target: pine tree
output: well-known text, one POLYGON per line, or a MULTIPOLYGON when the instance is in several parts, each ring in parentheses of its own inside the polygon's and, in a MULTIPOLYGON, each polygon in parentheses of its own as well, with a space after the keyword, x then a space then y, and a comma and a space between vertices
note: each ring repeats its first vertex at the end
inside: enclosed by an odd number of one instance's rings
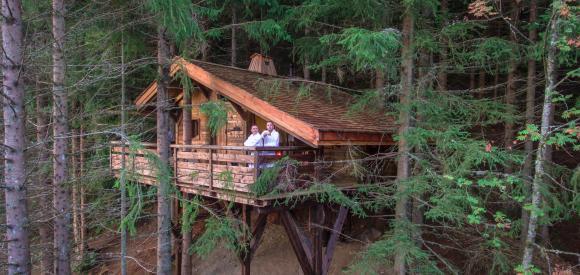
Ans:
POLYGON ((25 126, 26 116, 24 107, 25 93, 22 73, 23 65, 23 35, 22 6, 19 0, 4 0, 2 4, 2 63, 3 85, 4 153, 4 177, 6 220, 6 232, 8 268, 8 274, 29 274, 31 270, 29 235, 29 223, 25 182, 26 176, 24 151, 25 147, 25 126))
POLYGON ((53 0, 52 31, 54 40, 52 57, 53 63, 53 70, 52 74, 53 80, 53 135, 54 139, 53 160, 53 177, 54 195, 53 202, 55 211, 54 228, 54 242, 56 250, 55 265, 55 274, 71 274, 70 251, 70 237, 71 217, 70 192, 67 183, 67 175, 68 127, 68 106, 67 93, 65 89, 65 62, 64 58, 65 32, 65 8, 63 0, 53 0))

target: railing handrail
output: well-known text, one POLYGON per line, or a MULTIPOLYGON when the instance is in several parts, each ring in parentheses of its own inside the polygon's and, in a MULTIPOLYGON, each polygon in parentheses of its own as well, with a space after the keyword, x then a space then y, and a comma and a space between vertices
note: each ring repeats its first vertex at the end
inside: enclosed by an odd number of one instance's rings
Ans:
MULTIPOLYGON (((315 150, 315 148, 304 146, 290 146, 268 147, 244 146, 233 146, 211 145, 189 145, 175 144, 171 144, 170 147, 180 149, 204 149, 221 150, 244 151, 298 151, 315 150)), ((111 141, 110 144, 118 146, 129 146, 129 143, 118 141, 111 141)), ((149 143, 143 142, 139 144, 145 147, 155 147, 158 145, 155 143, 149 143)))

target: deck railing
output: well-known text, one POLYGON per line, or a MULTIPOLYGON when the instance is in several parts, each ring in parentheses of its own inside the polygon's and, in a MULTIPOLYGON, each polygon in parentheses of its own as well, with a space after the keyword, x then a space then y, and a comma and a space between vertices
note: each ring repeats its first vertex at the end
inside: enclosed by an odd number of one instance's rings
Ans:
MULTIPOLYGON (((263 171, 273 166, 275 162, 285 157, 292 160, 292 168, 286 166, 281 169, 285 175, 292 174, 293 180, 299 179, 304 183, 308 177, 312 181, 316 176, 317 170, 314 163, 317 152, 315 148, 290 146, 270 147, 225 146, 211 145, 184 145, 172 144, 170 164, 173 174, 172 179, 177 186, 188 188, 200 188, 213 191, 232 191, 244 193, 253 193, 251 187, 258 179, 263 171)), ((157 178, 157 169, 152 160, 156 154, 156 143, 141 143, 138 150, 128 148, 128 144, 113 142, 111 148, 111 169, 118 177, 120 173, 124 155, 126 171, 136 176, 134 180, 147 184, 156 184, 157 178)), ((291 190, 296 187, 296 183, 280 182, 289 185, 282 188, 291 190)))

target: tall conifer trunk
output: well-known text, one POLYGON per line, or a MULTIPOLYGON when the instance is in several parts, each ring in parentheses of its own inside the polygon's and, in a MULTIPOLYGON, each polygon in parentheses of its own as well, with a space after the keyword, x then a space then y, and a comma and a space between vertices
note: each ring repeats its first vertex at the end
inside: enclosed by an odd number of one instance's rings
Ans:
MULTIPOLYGON (((515 58, 511 58, 509 61, 509 64, 507 80, 507 85, 505 99, 505 103, 509 106, 515 109, 516 91, 516 72, 518 64, 515 58)), ((513 145, 512 143, 514 139, 514 126, 513 122, 506 122, 504 126, 504 146, 509 149, 511 149, 513 145)), ((512 9, 511 21, 514 26, 514 29, 518 21, 519 13, 519 7, 515 0, 512 3, 512 9)), ((517 43, 515 31, 510 28, 510 40, 513 44, 517 43)), ((512 164, 508 164, 506 167, 506 173, 511 173, 513 169, 512 164)), ((509 114, 514 115, 514 111, 509 114)))
MULTIPOLYGON (((410 126, 411 116, 410 112, 408 108, 411 101, 411 93, 413 82, 413 56, 412 43, 414 26, 414 19, 411 11, 407 11, 403 19, 402 38, 402 50, 401 54, 402 58, 401 88, 400 101, 401 107, 399 119, 399 124, 398 137, 399 135, 398 147, 399 153, 397 167, 397 194, 405 194, 407 187, 404 181, 409 178, 410 168, 409 147, 404 136, 407 132, 410 126)), ((401 222, 405 222, 409 220, 408 199, 407 195, 401 195, 396 204, 396 219, 401 222)), ((394 274, 406 274, 405 255, 400 252, 395 255, 394 274)))
MULTIPOLYGON (((532 184, 532 209, 538 209, 535 211, 530 211, 527 229, 526 240, 524 246, 524 251, 522 261, 522 266, 526 271, 530 269, 532 265, 534 246, 537 233, 537 226, 539 214, 539 210, 542 206, 541 186, 545 176, 545 163, 549 155, 547 140, 549 134, 553 109, 552 95, 555 91, 555 87, 557 82, 556 75, 556 44, 559 36, 557 27, 558 23, 558 15, 555 15, 550 22, 549 31, 549 42, 547 43, 548 51, 545 61, 546 82, 542 112, 540 134, 540 138, 536 155, 534 172, 534 176, 532 184)), ((553 1, 557 3, 561 1, 553 1)))
POLYGON ((231 50, 231 55, 230 66, 235 67, 237 62, 237 36, 236 32, 237 30, 236 26, 237 22, 237 18, 236 7, 235 2, 232 2, 232 6, 231 10, 232 14, 232 18, 231 39, 231 46, 230 44, 231 50))
MULTIPOLYGON (((39 188, 43 194, 39 196, 38 205, 50 205, 52 193, 46 192, 43 190, 51 190, 50 174, 43 168, 49 163, 49 149, 47 145, 48 135, 48 121, 45 109, 48 105, 45 96, 40 92, 36 97, 36 141, 39 145, 38 152, 38 160, 41 165, 42 173, 40 174, 38 184, 39 188)), ((53 235, 52 226, 50 221, 54 215, 50 209, 40 209, 42 219, 44 220, 39 226, 39 236, 42 244, 40 254, 41 252, 41 257, 40 261, 41 265, 40 272, 43 274, 51 274, 53 271, 53 235)))
POLYGON ((64 0, 53 0, 52 4, 53 12, 52 16, 53 50, 52 56, 53 62, 53 134, 54 138, 53 161, 53 190, 54 194, 53 203, 55 211, 54 227, 54 243, 56 252, 55 265, 55 274, 71 274, 70 261, 70 228, 71 220, 70 191, 66 184, 67 172, 68 122, 67 94, 64 87, 65 75, 64 47, 65 39, 65 22, 64 17, 65 11, 64 0))
MULTIPOLYGON (((444 39, 440 42, 442 43, 440 52, 439 61, 439 67, 437 78, 437 90, 441 91, 445 91, 448 89, 447 84, 447 74, 448 56, 447 41, 448 40, 444 39)), ((447 0, 441 0, 441 13, 443 17, 443 23, 445 27, 447 24, 448 2, 447 0)))
MULTIPOLYGON (((192 145, 192 94, 190 94, 194 91, 188 91, 184 89, 183 104, 182 115, 183 119, 182 120, 183 132, 182 136, 184 145, 192 145)), ((191 255, 189 255, 188 251, 192 241, 192 231, 190 230, 186 232, 182 232, 182 243, 181 247, 182 251, 181 274, 184 275, 190 275, 192 271, 192 262, 191 255)), ((190 197, 186 194, 184 199, 190 199, 190 197)), ((187 147, 184 151, 190 151, 187 147)))
POLYGON ((2 60, 3 88, 4 149, 4 177, 6 224, 7 260, 9 274, 27 274, 31 272, 29 239, 28 232, 29 220, 27 210, 26 191, 25 182, 26 176, 24 151, 25 147, 25 114, 24 101, 25 95, 23 79, 21 74, 23 67, 23 35, 21 2, 17 0, 2 0, 2 45, 3 49, 2 60))
MULTIPOLYGON (((533 57, 529 57, 527 64, 528 69, 527 74, 526 106, 525 116, 526 120, 526 124, 534 124, 535 120, 535 103, 536 83, 535 85, 536 77, 536 62, 533 57)), ((526 191, 526 195, 530 190, 530 184, 528 184, 532 179, 533 148, 533 141, 529 138, 525 143, 525 160, 523 168, 523 173, 526 191)), ((527 225, 529 217, 528 211, 522 210, 522 225, 523 225, 520 237, 522 241, 525 241, 527 232, 527 225)), ((532 25, 537 21, 537 0, 530 0, 530 13, 529 24, 532 25)), ((535 43, 537 40, 537 31, 535 27, 530 27, 528 37, 531 43, 535 43)))
POLYGON ((157 90, 157 149, 161 167, 157 167, 161 174, 158 178, 157 200, 158 206, 158 231, 157 254, 157 274, 171 274, 172 267, 171 254, 172 250, 171 235, 171 200, 169 196, 170 189, 169 160, 170 143, 168 135, 169 127, 169 104, 168 93, 170 62, 169 51, 169 45, 165 28, 159 26, 158 37, 158 53, 159 75, 157 90))

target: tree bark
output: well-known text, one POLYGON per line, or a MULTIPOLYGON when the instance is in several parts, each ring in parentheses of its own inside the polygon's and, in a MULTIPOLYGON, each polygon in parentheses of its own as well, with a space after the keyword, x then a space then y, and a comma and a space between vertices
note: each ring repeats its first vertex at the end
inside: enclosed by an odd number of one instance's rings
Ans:
MULTIPOLYGON (((308 57, 304 56, 303 59, 303 78, 307 80, 311 79, 310 78, 310 73, 309 62, 308 57)), ((305 36, 308 36, 310 31, 307 27, 304 32, 305 32, 305 36)))
POLYGON ((232 18, 231 39, 231 55, 230 66, 234 67, 236 66, 237 58, 237 38, 236 34, 237 28, 236 30, 237 19, 236 6, 233 2, 231 6, 232 18))
POLYGON ((53 202, 55 211, 54 228, 54 243, 56 252, 55 265, 55 274, 71 274, 70 261, 70 228, 71 220, 70 191, 66 184, 67 176, 67 155, 68 139, 66 136, 68 132, 68 119, 67 96, 64 86, 65 74, 64 48, 65 38, 65 19, 64 21, 65 8, 63 0, 53 0, 52 4, 53 12, 52 16, 53 50, 52 56, 53 60, 53 132, 54 138, 53 161, 53 175, 54 197, 53 202))
POLYGON ((169 45, 165 28, 159 27, 158 36, 158 49, 159 79, 157 89, 157 150, 161 167, 157 167, 160 174, 158 177, 157 201, 158 205, 158 232, 157 255, 157 274, 171 274, 172 267, 171 254, 172 250, 171 235, 171 200, 169 196, 170 188, 169 161, 170 142, 168 137, 169 125, 169 104, 168 93, 170 62, 169 51, 169 45))
MULTIPOLYGON (((121 37, 121 127, 121 131, 122 139, 126 139, 126 111, 125 107, 126 101, 125 78, 125 67, 124 44, 124 32, 122 32, 121 37)), ((124 154, 122 155, 121 166, 120 188, 121 194, 121 222, 125 217, 127 213, 126 184, 126 155, 124 154)), ((121 275, 127 275, 127 230, 123 224, 121 227, 121 275)), ((125 153, 126 147, 123 147, 123 153, 125 153)))
POLYGON ((533 211, 530 211, 527 232, 522 261, 522 266, 526 271, 531 268, 533 256, 535 239, 537 234, 538 211, 541 207, 542 203, 542 199, 540 190, 543 182, 545 171, 545 163, 548 153, 548 145, 546 144, 550 129, 551 124, 552 106, 552 95, 555 91, 556 79, 556 44, 559 35, 557 30, 558 20, 556 16, 550 23, 550 28, 549 32, 550 37, 547 56, 545 61, 546 81, 546 85, 544 93, 544 100, 543 104, 541 122, 540 138, 536 155, 534 177, 532 184, 532 198, 531 203, 533 211))
MULTIPOLYGON (((442 39, 441 44, 442 42, 441 48, 439 64, 439 68, 437 78, 437 90, 444 91, 448 90, 447 79, 448 54, 447 43, 447 39, 442 39)), ((441 12, 444 19, 443 23, 446 27, 448 20, 447 21, 448 4, 448 0, 441 0, 441 12)))
MULTIPOLYGON (((184 145, 192 145, 192 93, 194 91, 186 91, 184 90, 182 115, 183 117, 182 121, 183 125, 183 132, 182 136, 184 145)), ((192 234, 191 230, 187 232, 182 232, 182 245, 181 247, 182 251, 181 274, 184 275, 190 275, 192 271, 192 259, 188 252, 190 246, 192 241, 192 234)), ((186 194, 186 199, 190 199, 186 194)), ((189 151, 187 148, 185 151, 189 151)))
MULTIPOLYGON (((71 168, 72 172, 70 176, 72 185, 72 216, 73 222, 72 224, 73 228, 74 250, 75 259, 76 261, 80 260, 79 250, 80 248, 80 225, 79 216, 78 209, 79 211, 78 184, 78 159, 77 155, 78 151, 78 130, 72 128, 71 149, 71 168)), ((73 114, 76 108, 74 106, 77 104, 73 104, 73 114)))
POLYGON ((481 69, 479 70, 478 87, 480 90, 478 94, 480 99, 485 97, 485 90, 484 90, 486 82, 486 74, 485 70, 481 69))
MULTIPOLYGON (((529 57, 527 63, 527 79, 526 102, 526 110, 525 112, 526 124, 534 124, 535 120, 535 116, 536 70, 536 62, 533 57, 529 57)), ((532 179, 533 146, 533 142, 531 139, 527 139, 525 143, 525 159, 523 167, 523 171, 525 194, 529 194, 531 188, 529 183, 532 179)), ((529 219, 528 211, 522 210, 522 229, 520 239, 524 242, 526 238, 528 218, 529 219)), ((529 24, 532 25, 537 21, 537 0, 530 0, 530 13, 529 24)), ((535 43, 537 40, 537 31, 534 27, 530 27, 529 33, 528 37, 531 43, 535 43)))
MULTIPOLYGON (((398 144, 399 153, 397 167, 397 194, 404 194, 406 191, 406 184, 404 181, 409 178, 410 168, 409 147, 405 138, 405 135, 410 127, 411 115, 408 108, 411 101, 411 93, 413 82, 413 56, 412 43, 414 27, 414 19, 411 13, 407 12, 404 17, 403 21, 402 36, 402 57, 401 90, 400 99, 401 107, 399 121, 400 124, 398 132, 399 139, 398 144)), ((395 216, 400 221, 409 221, 408 204, 408 197, 405 195, 401 195, 396 203, 395 216)), ((393 269, 395 274, 406 274, 405 255, 400 252, 397 252, 393 269)))
MULTIPOLYGON (((43 192, 45 190, 50 190, 51 188, 50 174, 45 172, 44 168, 49 162, 49 149, 47 145, 48 133, 48 122, 47 115, 44 110, 47 106, 46 98, 41 92, 36 97, 36 141, 39 145, 38 152, 38 160, 42 167, 42 172, 39 177, 38 188, 44 193, 39 196, 39 205, 52 205, 51 197, 52 193, 43 192)), ((53 270, 53 235, 52 226, 50 221, 53 216, 51 209, 40 209, 42 218, 44 221, 39 226, 39 236, 42 244, 41 249, 41 258, 40 260, 41 266, 40 270, 41 274, 52 274, 53 270)))
MULTIPOLYGON (((86 230, 87 232, 85 213, 85 186, 81 180, 79 182, 79 212, 80 234, 80 249, 81 259, 85 258, 84 257, 84 253, 86 250, 86 230)), ((79 131, 79 179, 82 179, 84 175, 84 166, 85 160, 84 156, 85 148, 84 127, 81 124, 79 131)))
POLYGON ((25 95, 23 79, 21 74, 23 67, 23 35, 21 2, 17 0, 2 0, 2 45, 3 49, 2 60, 3 88, 4 148, 4 175, 6 218, 6 240, 8 248, 7 258, 8 274, 27 274, 31 272, 29 234, 28 230, 29 220, 27 209, 25 179, 26 181, 25 158, 24 152, 25 146, 25 112, 24 103, 25 95))
MULTIPOLYGON (((516 108, 515 104, 516 96, 516 88, 515 84, 516 78, 516 72, 518 64, 515 58, 511 58, 509 61, 509 64, 507 80, 507 85, 505 98, 505 102, 508 106, 512 108, 516 108)), ((513 145, 514 135, 514 126, 513 122, 506 122, 504 126, 504 146, 510 151, 513 145)), ((512 24, 516 25, 518 21, 519 13, 519 7, 515 0, 512 4, 512 10, 513 8, 511 19, 512 24)), ((510 41, 515 44, 517 41, 516 36, 514 30, 510 30, 510 41)), ((511 173, 513 169, 512 164, 510 163, 506 165, 505 170, 506 173, 511 173)), ((513 116, 515 114, 512 110, 509 114, 513 116)))

